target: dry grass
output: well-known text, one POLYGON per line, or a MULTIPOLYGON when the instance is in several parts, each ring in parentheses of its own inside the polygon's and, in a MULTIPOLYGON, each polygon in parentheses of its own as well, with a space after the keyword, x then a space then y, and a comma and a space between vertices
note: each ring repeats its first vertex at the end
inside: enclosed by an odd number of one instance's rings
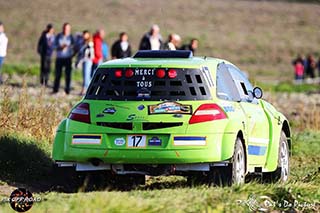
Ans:
POLYGON ((66 1, 62 0, 50 1, 37 0, 29 1, 12 0, 8 1, 0 1, 0 7, 1 19, 5 24, 10 41, 9 52, 7 63, 30 64, 38 63, 38 57, 35 50, 38 37, 46 24, 50 22, 54 23, 56 31, 60 31, 62 23, 68 21, 73 25, 73 32, 88 29, 92 31, 99 27, 104 27, 107 32, 107 41, 110 45, 117 37, 120 31, 128 31, 134 50, 136 50, 141 37, 153 23, 159 23, 165 40, 169 32, 179 33, 185 41, 192 37, 196 37, 200 39, 199 55, 208 55, 228 59, 247 71, 256 79, 271 79, 286 80, 294 78, 290 60, 296 56, 296 52, 309 53, 319 53, 320 31, 320 23, 318 19, 320 15, 320 4, 293 3, 272 1, 241 1, 203 0, 199 1, 185 0, 177 0, 173 1, 167 0, 158 1, 154 0, 147 1, 139 0, 108 0, 104 1, 96 0, 74 0, 66 1))
POLYGON ((52 141, 53 137, 54 137, 55 129, 58 124, 61 112, 57 108, 56 104, 48 103, 44 101, 44 90, 42 89, 38 97, 36 97, 36 101, 31 103, 30 101, 30 95, 25 84, 24 85, 22 91, 19 95, 18 101, 15 100, 10 96, 9 87, 4 87, 2 90, 3 98, 0 104, 0 133, 10 133, 21 134, 25 136, 34 138, 40 140, 47 140, 52 141))
POLYGON ((291 125, 295 132, 306 131, 320 131, 320 113, 319 109, 320 105, 320 101, 317 94, 292 93, 273 93, 267 92, 264 98, 270 103, 272 103, 276 108, 278 110, 284 114, 288 119, 291 125))

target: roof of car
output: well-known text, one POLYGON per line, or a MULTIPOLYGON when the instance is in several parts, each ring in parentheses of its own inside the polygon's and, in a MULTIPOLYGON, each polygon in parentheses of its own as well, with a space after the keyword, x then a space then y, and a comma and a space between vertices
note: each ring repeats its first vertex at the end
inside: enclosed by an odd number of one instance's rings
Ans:
POLYGON ((197 68, 206 64, 209 60, 213 62, 219 63, 223 61, 224 60, 214 58, 194 57, 190 58, 128 58, 112 60, 107 62, 102 63, 99 67, 120 67, 118 66, 125 67, 166 67, 187 68, 197 68))
POLYGON ((99 67, 120 67, 118 66, 125 67, 165 67, 188 68, 197 68, 204 65, 209 61, 217 63, 224 61, 224 60, 214 58, 204 57, 195 57, 190 54, 186 51, 139 51, 134 57, 112 60, 101 64, 99 67))

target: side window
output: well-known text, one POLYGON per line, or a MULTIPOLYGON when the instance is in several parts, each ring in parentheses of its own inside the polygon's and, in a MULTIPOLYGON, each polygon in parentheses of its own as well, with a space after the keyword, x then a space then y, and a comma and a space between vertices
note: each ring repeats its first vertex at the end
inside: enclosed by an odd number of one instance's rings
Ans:
POLYGON ((221 99, 233 101, 240 101, 241 99, 240 95, 230 72, 226 64, 224 63, 220 63, 217 68, 217 97, 221 99))
POLYGON ((244 73, 234 66, 230 65, 227 65, 228 69, 229 70, 232 77, 239 93, 241 101, 245 101, 253 103, 258 103, 256 99, 254 99, 252 94, 253 90, 253 86, 251 84, 248 80, 244 73))

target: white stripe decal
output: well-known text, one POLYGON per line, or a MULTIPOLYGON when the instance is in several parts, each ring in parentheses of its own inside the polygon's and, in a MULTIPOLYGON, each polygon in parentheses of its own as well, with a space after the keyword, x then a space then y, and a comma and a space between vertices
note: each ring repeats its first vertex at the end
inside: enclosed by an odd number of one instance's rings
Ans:
POLYGON ((174 145, 190 145, 188 146, 197 145, 206 145, 206 141, 204 140, 174 140, 174 145))
POLYGON ((268 144, 269 143, 269 139, 261 138, 249 138, 249 143, 264 144, 268 144))
POLYGON ((72 143, 73 144, 99 144, 101 143, 101 139, 96 139, 86 138, 88 139, 84 138, 79 139, 81 138, 73 138, 72 143))

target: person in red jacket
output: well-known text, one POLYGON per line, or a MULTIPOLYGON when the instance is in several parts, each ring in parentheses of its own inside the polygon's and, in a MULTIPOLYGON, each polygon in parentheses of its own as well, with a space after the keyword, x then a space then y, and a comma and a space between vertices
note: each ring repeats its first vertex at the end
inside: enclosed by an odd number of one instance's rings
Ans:
POLYGON ((102 64, 103 58, 102 45, 104 37, 105 37, 105 31, 103 29, 99 29, 94 35, 93 37, 94 49, 94 55, 92 68, 91 73, 91 79, 96 69, 101 62, 102 64))

